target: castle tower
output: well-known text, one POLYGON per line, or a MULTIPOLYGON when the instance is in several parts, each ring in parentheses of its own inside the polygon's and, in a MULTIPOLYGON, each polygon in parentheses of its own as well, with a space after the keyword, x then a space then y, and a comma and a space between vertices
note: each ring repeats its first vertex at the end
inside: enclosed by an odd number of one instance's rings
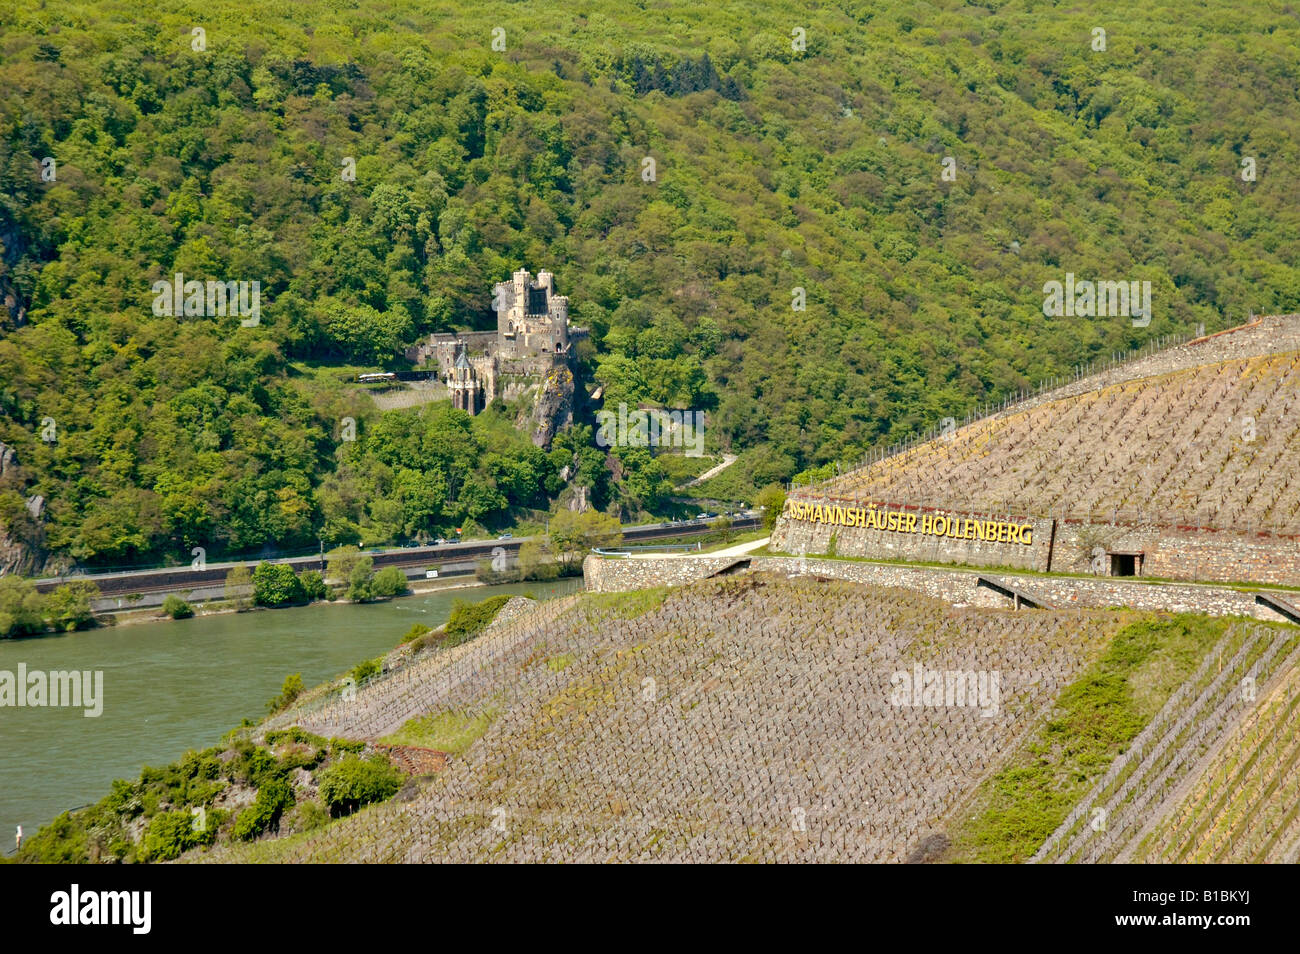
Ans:
POLYGON ((553 274, 545 270, 539 272, 534 282, 528 269, 521 269, 513 274, 510 282, 498 283, 494 288, 494 300, 498 305, 498 346, 502 354, 517 356, 567 353, 569 346, 568 317, 568 298, 555 294, 553 274))

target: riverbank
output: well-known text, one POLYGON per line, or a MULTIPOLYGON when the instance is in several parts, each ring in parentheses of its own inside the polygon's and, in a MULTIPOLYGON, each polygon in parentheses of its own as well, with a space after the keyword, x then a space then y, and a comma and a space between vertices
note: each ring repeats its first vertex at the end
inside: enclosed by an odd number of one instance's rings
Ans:
POLYGON ((373 604, 321 603, 257 613, 211 613, 161 626, 106 627, 43 637, 0 641, 0 671, 54 672, 58 671, 102 673, 102 714, 88 718, 83 708, 1 708, 4 759, 0 759, 0 832, 13 833, 17 824, 33 833, 61 812, 102 798, 115 778, 138 779, 143 765, 165 765, 191 749, 208 747, 245 718, 261 719, 288 675, 299 672, 307 686, 333 680, 361 662, 392 650, 416 622, 433 629, 445 622, 456 599, 480 600, 498 594, 556 597, 582 588, 580 577, 551 582, 483 585, 469 577, 415 594, 373 604))
MULTIPOLYGON (((279 607, 251 606, 240 608, 224 597, 207 602, 189 601, 194 611, 192 616, 176 619, 162 612, 159 605, 134 608, 113 608, 96 611, 95 617, 97 624, 74 631, 81 634, 91 634, 128 626, 147 624, 180 623, 188 620, 266 612, 281 612, 313 606, 375 606, 406 598, 444 591, 502 585, 480 581, 472 573, 434 579, 412 579, 408 581, 408 593, 401 596, 358 603, 342 599, 317 600, 310 603, 279 607)), ((68 631, 51 629, 44 632, 8 637, 0 642, 26 642, 69 635, 68 631)), ((252 596, 250 587, 244 596, 252 596)), ((541 583, 549 583, 555 581, 531 581, 541 583)), ((522 585, 527 585, 530 581, 522 581, 522 585)))
MULTIPOLYGON (((374 606, 400 599, 448 590, 482 587, 491 585, 475 579, 472 575, 461 578, 453 577, 430 580, 413 580, 408 583, 409 593, 403 596, 358 603, 344 599, 320 600, 301 606, 273 607, 262 607, 258 606, 241 609, 224 600, 194 606, 194 616, 186 619, 194 619, 263 612, 279 612, 311 606, 374 606)), ((183 622, 160 612, 157 607, 111 611, 103 615, 111 616, 113 621, 100 628, 151 623, 183 622)))

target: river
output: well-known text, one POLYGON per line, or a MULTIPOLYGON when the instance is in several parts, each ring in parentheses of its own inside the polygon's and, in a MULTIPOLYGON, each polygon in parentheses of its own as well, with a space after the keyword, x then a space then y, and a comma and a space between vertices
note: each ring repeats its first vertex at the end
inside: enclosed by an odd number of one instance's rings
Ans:
POLYGON ((526 583, 451 589, 370 605, 318 604, 305 607, 121 626, 56 636, 0 641, 0 670, 15 673, 23 663, 29 673, 74 670, 103 672, 102 714, 86 718, 85 708, 0 708, 0 852, 12 853, 17 825, 29 836, 61 812, 100 800, 115 778, 137 779, 143 765, 162 766, 188 750, 209 747, 245 717, 260 719, 287 675, 300 671, 307 687, 318 684, 394 647, 415 622, 435 627, 445 622, 455 598, 478 601, 497 594, 533 593, 541 599, 581 588, 580 577, 548 583, 526 583))

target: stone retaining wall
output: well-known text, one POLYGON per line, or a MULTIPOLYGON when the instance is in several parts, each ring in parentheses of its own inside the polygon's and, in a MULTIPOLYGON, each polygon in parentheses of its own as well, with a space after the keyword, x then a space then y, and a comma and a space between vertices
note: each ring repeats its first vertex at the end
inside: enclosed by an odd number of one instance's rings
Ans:
MULTIPOLYGON (((883 586, 906 587, 955 604, 1006 608, 1013 605, 1010 599, 978 583, 981 575, 1012 587, 1050 607, 1100 608, 1126 606, 1143 610, 1202 613, 1214 616, 1238 615, 1273 621, 1286 620, 1280 614, 1255 602, 1254 595, 1225 586, 1145 583, 1109 578, 1044 577, 969 570, 916 567, 813 558, 749 557, 749 570, 825 577, 883 586)), ((677 586, 704 579, 737 562, 737 557, 665 557, 661 559, 617 559, 592 556, 583 562, 587 590, 597 592, 617 592, 664 585, 677 586)))
POLYGON ((958 564, 968 566, 1010 567, 1041 572, 1090 573, 1095 555, 1103 554, 1102 574, 1111 572, 1105 554, 1112 551, 1142 553, 1142 561, 1137 575, 1172 580, 1256 583, 1300 587, 1300 540, 1294 536, 1237 530, 1180 528, 1176 527, 1008 517, 1004 515, 972 514, 907 505, 887 505, 887 510, 942 516, 959 527, 954 533, 963 533, 967 522, 991 518, 1033 527, 1032 544, 984 541, 960 536, 893 532, 792 519, 788 511, 794 502, 855 505, 853 499, 810 495, 792 495, 772 534, 770 548, 792 554, 828 555, 834 540, 834 555, 874 559, 958 564))
POLYGON ((770 543, 771 549, 793 554, 828 555, 834 540, 834 555, 878 559, 923 562, 957 563, 973 566, 1013 567, 1047 572, 1052 529, 1051 519, 1018 518, 1014 515, 959 512, 912 505, 885 505, 873 507, 849 498, 792 495, 787 502, 787 510, 778 518, 770 543), (890 515, 899 513, 912 520, 913 531, 901 532, 794 519, 788 513, 795 502, 811 504, 840 504, 859 513, 865 508, 890 515), (973 524, 998 521, 1032 529, 1028 543, 979 540, 973 524), (944 533, 920 532, 926 519, 943 521, 944 533))
POLYGON ((1168 579, 1219 581, 1246 581, 1287 586, 1300 586, 1300 540, 1292 536, 1210 529, 1197 530, 1168 527, 1098 524, 1071 521, 1059 521, 1050 569, 1059 572, 1087 572, 1096 549, 1143 553, 1143 560, 1140 575, 1168 579))

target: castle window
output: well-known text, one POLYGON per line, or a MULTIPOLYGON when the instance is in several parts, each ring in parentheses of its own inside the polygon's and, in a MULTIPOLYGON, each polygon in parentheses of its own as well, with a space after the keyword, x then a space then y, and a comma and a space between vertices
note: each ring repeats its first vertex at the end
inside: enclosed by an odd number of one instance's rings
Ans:
POLYGON ((543 315, 547 314, 547 292, 546 288, 530 288, 527 289, 528 315, 543 315))

